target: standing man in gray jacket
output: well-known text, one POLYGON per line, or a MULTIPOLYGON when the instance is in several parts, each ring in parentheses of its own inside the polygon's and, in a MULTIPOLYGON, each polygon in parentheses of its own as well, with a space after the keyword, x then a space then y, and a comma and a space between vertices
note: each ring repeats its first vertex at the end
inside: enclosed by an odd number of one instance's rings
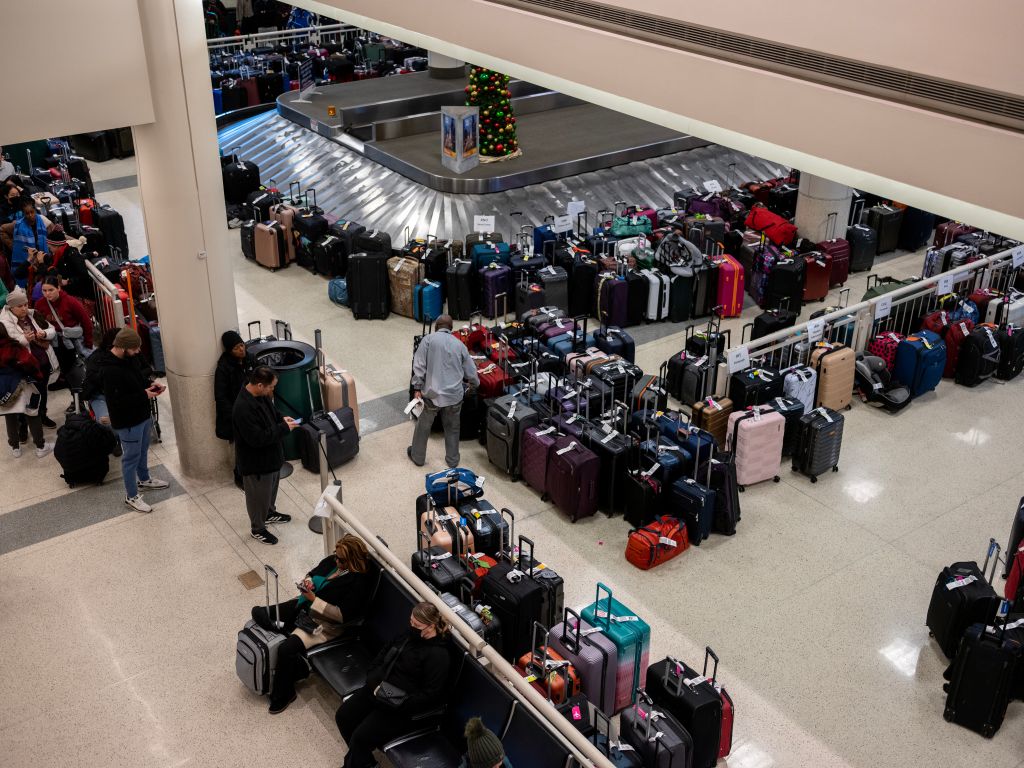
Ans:
POLYGON ((414 355, 412 382, 415 398, 423 401, 423 410, 416 422, 411 446, 407 448, 407 455, 414 464, 421 466, 425 464, 427 443, 436 415, 440 410, 445 439, 445 462, 451 469, 459 465, 460 418, 461 408, 466 388, 476 388, 479 384, 477 369, 465 345, 452 335, 453 321, 450 315, 442 315, 437 318, 435 331, 422 339, 414 355))

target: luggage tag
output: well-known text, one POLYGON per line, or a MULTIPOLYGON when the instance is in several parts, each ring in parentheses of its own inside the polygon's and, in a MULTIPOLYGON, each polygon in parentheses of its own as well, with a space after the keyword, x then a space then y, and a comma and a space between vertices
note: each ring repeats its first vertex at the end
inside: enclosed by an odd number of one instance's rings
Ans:
POLYGON ((516 410, 518 402, 517 400, 511 400, 510 407, 507 414, 507 419, 512 419, 516 410))
POLYGON ((722 406, 712 398, 708 397, 706 401, 707 405, 719 411, 723 410, 722 406))
POLYGON ((340 420, 334 412, 328 412, 327 416, 334 425, 338 432, 342 432, 344 430, 344 426, 340 420))
POLYGON ((948 591, 966 586, 977 581, 977 577, 975 575, 971 575, 964 578, 958 577, 953 581, 946 584, 946 587, 948 591))
POLYGON ((1007 631, 1016 629, 1020 627, 1024 627, 1024 617, 1001 627, 987 626, 985 631, 991 634, 996 634, 1005 630, 1007 631))
POLYGON ((619 435, 617 431, 613 429, 601 440, 601 444, 606 444, 619 435))
POLYGON ((828 423, 833 423, 833 419, 828 413, 824 407, 820 407, 814 410, 820 414, 826 419, 828 423))
POLYGON ((969 334, 969 332, 964 322, 960 322, 960 327, 962 331, 965 336, 969 334))
POLYGON ((548 428, 543 430, 536 433, 539 436, 543 436, 551 433, 556 431, 556 428, 553 426, 549 426, 548 428))
POLYGON ((577 444, 575 441, 574 441, 562 449, 556 451, 556 455, 562 455, 570 451, 574 450, 577 444))
POLYGON ((672 539, 667 537, 661 536, 659 539, 659 544, 666 546, 674 547, 678 547, 678 542, 672 539))
POLYGON ((660 463, 656 462, 647 470, 641 472, 641 477, 647 478, 658 472, 661 468, 660 463))

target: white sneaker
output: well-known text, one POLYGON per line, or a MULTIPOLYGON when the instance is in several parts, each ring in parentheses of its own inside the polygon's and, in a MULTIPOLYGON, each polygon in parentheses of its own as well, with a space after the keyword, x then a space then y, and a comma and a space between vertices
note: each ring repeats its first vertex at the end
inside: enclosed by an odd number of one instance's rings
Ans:
POLYGON ((14 458, 20 458, 22 455, 22 448, 18 447, 11 448, 12 454, 14 458))
POLYGON ((169 483, 163 480, 155 478, 151 478, 146 480, 139 480, 137 483, 137 487, 142 489, 157 490, 165 489, 169 487, 169 483))
POLYGON ((126 497, 125 504, 127 505, 136 511, 146 513, 152 512, 152 507, 146 503, 140 494, 133 497, 126 497))
POLYGON ((53 452, 54 444, 47 441, 42 448, 35 448, 35 454, 37 458, 42 458, 53 452))

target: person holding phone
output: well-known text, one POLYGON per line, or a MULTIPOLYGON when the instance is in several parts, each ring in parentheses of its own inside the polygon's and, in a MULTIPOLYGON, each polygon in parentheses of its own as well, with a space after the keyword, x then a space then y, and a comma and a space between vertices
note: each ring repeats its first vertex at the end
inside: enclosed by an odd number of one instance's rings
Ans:
POLYGON ((112 357, 102 369, 102 385, 111 425, 118 436, 122 447, 122 471, 126 495, 124 503, 135 511, 149 513, 153 509, 142 497, 140 490, 163 490, 170 485, 165 481, 151 477, 148 465, 148 452, 152 427, 150 400, 158 397, 166 388, 150 380, 140 363, 141 339, 134 329, 126 327, 117 332, 109 353, 112 357))
POLYGON ((43 266, 49 253, 47 243, 47 221, 37 213, 34 200, 26 196, 20 199, 17 205, 18 213, 14 221, 3 226, 2 233, 5 245, 11 253, 11 268, 15 281, 19 287, 28 289, 29 266, 43 266))
POLYGON ((232 410, 232 425, 236 454, 236 469, 241 476, 251 528, 251 538, 273 546, 279 539, 266 528, 267 523, 288 523, 291 519, 290 515, 276 511, 276 503, 281 467, 284 462, 282 439, 298 425, 295 420, 278 413, 273 398, 278 379, 274 370, 267 366, 258 366, 249 373, 247 383, 238 394, 232 410))

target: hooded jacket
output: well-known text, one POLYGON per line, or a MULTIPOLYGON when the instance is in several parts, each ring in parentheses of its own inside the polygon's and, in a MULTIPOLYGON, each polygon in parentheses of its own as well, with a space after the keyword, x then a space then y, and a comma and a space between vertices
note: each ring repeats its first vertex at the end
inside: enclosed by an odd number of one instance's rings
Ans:
POLYGON ((85 346, 89 348, 93 347, 93 326, 92 319, 81 302, 74 297, 69 295, 65 290, 61 290, 56 301, 50 302, 44 297, 38 300, 35 305, 36 311, 42 314, 51 325, 58 329, 61 324, 66 327, 77 326, 83 328, 83 338, 85 346), (55 322, 54 310, 59 317, 60 323, 55 322))
POLYGON ((215 374, 215 393, 216 416, 215 433, 218 438, 231 441, 234 437, 234 432, 232 424, 232 411, 238 395, 245 383, 246 374, 253 362, 250 357, 240 360, 232 355, 230 351, 226 351, 220 357, 217 363, 215 374))

